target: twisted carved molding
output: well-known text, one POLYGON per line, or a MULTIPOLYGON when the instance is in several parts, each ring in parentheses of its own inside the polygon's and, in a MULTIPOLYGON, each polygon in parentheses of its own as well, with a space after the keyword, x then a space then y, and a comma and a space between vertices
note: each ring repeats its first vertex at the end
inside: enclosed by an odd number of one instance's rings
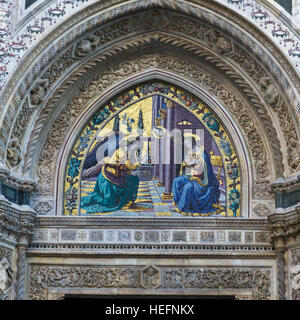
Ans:
POLYGON ((255 166, 261 170, 264 168, 265 171, 258 171, 257 176, 265 177, 269 175, 268 166, 267 152, 254 123, 246 108, 243 104, 240 99, 235 96, 230 89, 226 87, 223 83, 215 79, 215 76, 202 69, 197 65, 193 65, 190 60, 183 59, 165 55, 155 54, 151 55, 145 55, 114 65, 87 84, 79 94, 75 96, 59 116, 56 120, 48 135, 39 160, 38 167, 38 177, 39 175, 38 189, 40 195, 50 195, 53 184, 52 178, 54 174, 55 168, 56 153, 64 139, 66 131, 72 121, 80 111, 84 110, 86 105, 97 98, 99 94, 114 83, 133 74, 140 72, 150 67, 154 67, 172 72, 191 79, 206 89, 224 103, 232 112, 246 134, 255 137, 253 144, 249 143, 254 158, 255 166))
POLYGON ((24 300, 25 296, 25 285, 26 265, 26 251, 27 247, 22 245, 17 247, 17 257, 18 255, 17 264, 17 292, 16 299, 19 300, 24 300))
POLYGON ((283 250, 277 250, 276 255, 277 253, 277 271, 278 291, 278 299, 281 300, 285 300, 286 298, 286 261, 285 256, 286 252, 283 248, 283 250))
MULTIPOLYGON (((40 92, 41 90, 35 89, 37 90, 34 89, 33 91, 36 95, 36 92, 40 92)), ((87 52, 91 49, 87 48, 86 48, 82 51, 87 52)), ((189 12, 189 14, 194 14, 191 12, 189 12)), ((225 30, 229 32, 230 31, 232 30, 225 30)), ((200 17, 205 18, 203 16, 200 17)), ((40 98, 37 99, 37 100, 38 101, 40 98)), ((24 91, 23 89, 22 91, 24 91)), ((273 136, 272 134, 271 136, 273 136)), ((187 29, 188 29, 188 28, 187 27, 187 29)), ((230 29, 230 28, 229 27, 229 29, 230 29)), ((78 54, 78 53, 77 52, 77 54, 78 54)), ((82 53, 81 52, 81 54, 82 54, 82 53)), ((84 53, 83 54, 84 56, 84 53)), ((31 80, 32 80, 32 79, 31 78, 31 80)), ((42 91, 43 91, 44 90, 42 90, 42 91)), ((36 101, 36 100, 35 99, 35 101, 36 101)), ((16 100, 16 102, 17 102, 17 101, 16 100)), ((15 104, 16 106, 16 103, 15 104)))
POLYGON ((129 289, 148 289, 157 290, 158 294, 160 289, 169 291, 174 290, 178 292, 182 291, 186 292, 196 288, 199 292, 211 289, 237 290, 237 294, 242 289, 252 291, 252 299, 268 299, 271 294, 270 290, 271 284, 271 270, 260 268, 206 268, 192 267, 188 268, 180 267, 166 267, 148 266, 144 267, 130 266, 107 267, 99 266, 61 266, 31 265, 30 280, 29 299, 36 300, 44 300, 48 298, 47 288, 63 288, 67 290, 71 288, 78 288, 82 289, 93 288, 101 289, 108 288, 120 289, 124 288, 129 289))

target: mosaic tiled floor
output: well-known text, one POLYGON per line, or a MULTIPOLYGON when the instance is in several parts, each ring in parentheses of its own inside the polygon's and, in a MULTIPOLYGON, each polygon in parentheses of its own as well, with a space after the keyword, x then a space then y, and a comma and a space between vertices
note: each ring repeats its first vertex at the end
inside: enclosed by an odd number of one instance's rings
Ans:
MULTIPOLYGON (((171 200, 168 201, 162 200, 161 196, 164 191, 164 187, 157 187, 157 180, 152 180, 150 181, 140 181, 139 186, 138 192, 138 196, 136 201, 134 207, 128 208, 113 212, 105 213, 100 213, 99 215, 122 216, 130 216, 137 217, 135 216, 146 217, 157 217, 161 216, 178 217, 185 217, 181 214, 176 212, 171 200)), ((81 181, 81 196, 85 196, 94 190, 94 188, 96 181, 81 181)), ((83 210, 80 215, 87 215, 83 210)), ((99 214, 88 214, 91 215, 97 215, 99 214)))

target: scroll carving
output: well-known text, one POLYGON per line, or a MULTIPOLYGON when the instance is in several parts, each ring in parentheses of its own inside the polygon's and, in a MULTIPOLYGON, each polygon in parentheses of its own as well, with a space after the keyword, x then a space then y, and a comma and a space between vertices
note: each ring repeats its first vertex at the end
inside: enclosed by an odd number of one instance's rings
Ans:
POLYGON ((174 268, 149 266, 144 268, 133 266, 120 267, 60 266, 45 266, 33 265, 31 268, 29 298, 40 300, 47 299, 47 288, 63 288, 67 289, 72 288, 121 288, 134 289, 139 288, 153 289, 157 291, 164 290, 180 292, 181 291, 187 292, 195 289, 207 291, 207 289, 225 289, 238 290, 243 289, 252 291, 253 299, 268 299, 271 294, 270 290, 271 286, 271 275, 270 270, 262 269, 247 269, 217 268, 186 268, 178 267, 174 268), (139 276, 142 271, 143 276, 139 276), (161 283, 159 276, 161 273, 161 283))

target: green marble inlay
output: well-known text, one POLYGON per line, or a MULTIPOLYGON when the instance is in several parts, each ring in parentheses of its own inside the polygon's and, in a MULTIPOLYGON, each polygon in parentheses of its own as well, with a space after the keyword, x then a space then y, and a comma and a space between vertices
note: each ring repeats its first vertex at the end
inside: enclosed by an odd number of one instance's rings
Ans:
POLYGON ((26 0, 25 5, 25 9, 26 9, 33 4, 39 0, 26 0))
POLYGON ((292 0, 275 0, 275 2, 276 2, 282 6, 285 10, 291 14, 292 14, 292 0))
POLYGON ((300 188, 299 190, 295 190, 287 193, 277 193, 276 196, 276 208, 286 208, 294 205, 300 202, 300 188))
POLYGON ((1 194, 7 198, 10 201, 17 204, 22 205, 29 205, 30 196, 28 191, 20 190, 16 189, 12 187, 8 186, 1 181, 0 182, 0 194, 1 194))

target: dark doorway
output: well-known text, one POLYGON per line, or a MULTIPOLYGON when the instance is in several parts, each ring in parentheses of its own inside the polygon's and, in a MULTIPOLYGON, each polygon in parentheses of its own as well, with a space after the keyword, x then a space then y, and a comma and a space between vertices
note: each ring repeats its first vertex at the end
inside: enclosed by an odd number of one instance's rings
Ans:
POLYGON ((234 300, 236 296, 230 295, 100 295, 80 294, 69 294, 65 295, 65 300, 88 299, 102 299, 100 300, 107 299, 122 300, 151 299, 160 300, 174 299, 174 300, 178 299, 183 300, 206 300, 210 299, 219 300, 234 300))

